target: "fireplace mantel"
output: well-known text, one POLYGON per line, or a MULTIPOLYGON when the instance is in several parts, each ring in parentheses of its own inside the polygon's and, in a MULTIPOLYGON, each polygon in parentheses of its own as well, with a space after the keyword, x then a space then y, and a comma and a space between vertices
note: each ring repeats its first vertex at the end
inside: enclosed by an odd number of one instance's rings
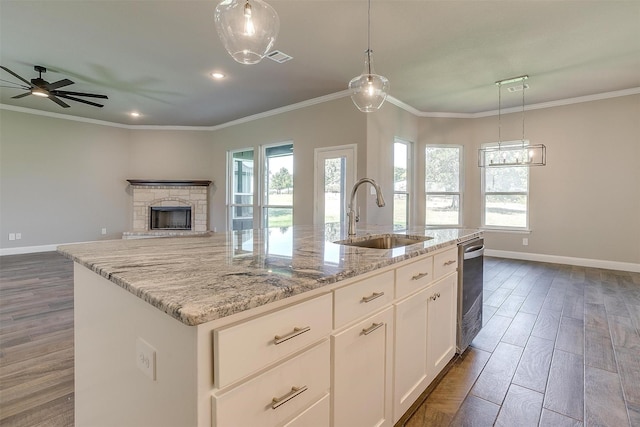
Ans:
POLYGON ((211 180, 156 180, 134 179, 126 179, 131 185, 140 186, 176 186, 180 187, 197 186, 208 186, 211 184, 211 180))

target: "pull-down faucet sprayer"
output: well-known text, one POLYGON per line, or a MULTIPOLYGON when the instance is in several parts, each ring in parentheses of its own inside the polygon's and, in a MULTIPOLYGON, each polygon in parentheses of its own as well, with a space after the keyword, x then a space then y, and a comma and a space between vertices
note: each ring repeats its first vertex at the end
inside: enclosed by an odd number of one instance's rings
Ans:
POLYGON ((354 206, 356 193, 359 186, 366 182, 370 183, 375 189, 377 198, 376 202, 379 207, 385 207, 385 201, 380 187, 373 179, 369 178, 362 178, 355 183, 352 190, 351 195, 350 202, 347 215, 348 215, 349 224, 348 227, 348 235, 352 236, 356 234, 356 224, 359 220, 359 214, 356 214, 354 206))

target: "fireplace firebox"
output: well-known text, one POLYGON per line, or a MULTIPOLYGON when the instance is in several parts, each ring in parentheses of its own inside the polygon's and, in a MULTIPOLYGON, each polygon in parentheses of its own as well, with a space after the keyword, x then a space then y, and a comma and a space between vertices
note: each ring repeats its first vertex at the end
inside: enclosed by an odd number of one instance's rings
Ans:
POLYGON ((155 230, 192 230, 191 211, 191 207, 168 207, 164 206, 156 207, 151 206, 150 209, 150 229, 155 230))

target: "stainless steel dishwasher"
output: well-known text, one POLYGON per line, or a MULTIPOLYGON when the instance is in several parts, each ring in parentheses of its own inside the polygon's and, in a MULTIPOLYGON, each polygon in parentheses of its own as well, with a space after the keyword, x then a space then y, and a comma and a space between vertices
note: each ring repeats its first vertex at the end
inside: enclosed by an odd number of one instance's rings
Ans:
POLYGON ((482 327, 483 287, 483 264, 484 242, 483 238, 477 238, 458 244, 459 255, 458 276, 458 307, 457 330, 457 353, 463 353, 482 327))

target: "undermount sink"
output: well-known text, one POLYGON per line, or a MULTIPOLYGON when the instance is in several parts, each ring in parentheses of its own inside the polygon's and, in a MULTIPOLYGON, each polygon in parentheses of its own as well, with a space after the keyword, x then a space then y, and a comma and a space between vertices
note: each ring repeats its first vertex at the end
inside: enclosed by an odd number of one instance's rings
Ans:
POLYGON ((432 239, 432 237, 415 235, 393 234, 385 234, 381 235, 372 235, 361 237, 356 237, 344 240, 333 242, 335 243, 343 245, 377 249, 389 249, 407 246, 423 242, 432 239))

